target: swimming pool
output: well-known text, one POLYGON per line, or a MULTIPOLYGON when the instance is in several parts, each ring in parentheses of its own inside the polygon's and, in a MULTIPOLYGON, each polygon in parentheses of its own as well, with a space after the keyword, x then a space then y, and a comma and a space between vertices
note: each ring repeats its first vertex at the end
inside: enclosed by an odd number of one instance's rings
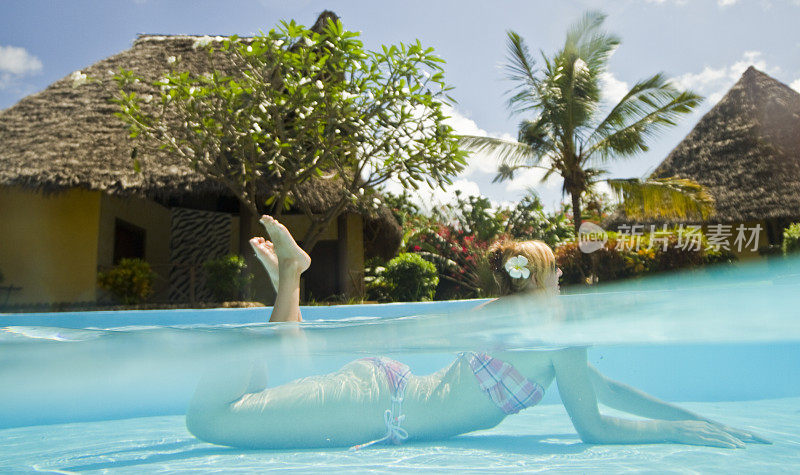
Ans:
POLYGON ((510 300, 490 319, 466 311, 478 302, 468 301, 424 304, 303 308, 307 320, 301 342, 287 325, 265 325, 268 309, 148 312, 94 312, 79 314, 0 315, 0 449, 0 471, 75 472, 109 470, 135 472, 196 470, 257 471, 276 469, 303 471, 454 471, 477 470, 615 472, 627 470, 725 472, 797 472, 800 461, 800 262, 785 261, 775 264, 640 280, 563 295, 554 301, 510 300), (360 356, 385 354, 410 364, 415 373, 429 373, 448 364, 456 351, 547 348, 590 344, 589 359, 605 374, 727 424, 750 429, 772 440, 773 445, 748 445, 746 449, 732 450, 666 444, 613 446, 583 444, 574 431, 553 385, 541 405, 509 418, 495 428, 432 443, 374 447, 355 453, 343 449, 286 451, 232 449, 203 443, 187 433, 183 414, 200 375, 216 362, 231 358, 265 360, 269 365, 270 386, 302 376, 331 371, 360 356))

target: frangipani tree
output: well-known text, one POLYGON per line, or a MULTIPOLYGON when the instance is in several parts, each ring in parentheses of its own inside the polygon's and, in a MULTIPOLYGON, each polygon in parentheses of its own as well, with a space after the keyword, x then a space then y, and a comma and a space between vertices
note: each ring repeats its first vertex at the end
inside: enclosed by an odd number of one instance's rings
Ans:
MULTIPOLYGON (((609 58, 620 43, 619 38, 602 30, 605 14, 589 12, 569 29, 563 48, 551 57, 542 53, 542 65, 537 65, 523 39, 511 30, 508 34, 509 62, 507 66, 508 78, 515 83, 508 105, 513 113, 532 114, 533 118, 525 119, 520 123, 517 143, 486 137, 465 136, 461 139, 467 149, 495 153, 502 162, 495 181, 512 178, 515 171, 521 168, 540 168, 544 170, 543 181, 555 174, 563 179, 562 191, 571 197, 576 237, 581 223, 581 197, 607 174, 605 167, 611 160, 631 157, 648 149, 647 142, 696 107, 703 98, 689 91, 680 91, 660 73, 638 82, 612 107, 604 107, 601 84, 602 75, 606 72, 609 58)), ((711 211, 712 201, 699 185, 691 181, 672 178, 663 180, 606 180, 623 202, 630 217, 684 217, 695 214, 706 215, 711 211)))
POLYGON ((333 14, 321 28, 309 29, 294 22, 284 22, 271 31, 249 38, 198 38, 193 47, 207 51, 210 70, 195 75, 181 68, 181 58, 169 58, 171 70, 153 84, 161 92, 156 98, 141 94, 142 80, 128 70, 116 74, 118 115, 126 123, 140 150, 153 145, 164 148, 197 171, 225 185, 254 216, 268 209, 276 216, 292 206, 303 211, 313 223, 301 238, 304 249, 310 250, 331 221, 353 202, 366 207, 380 204, 372 190, 392 178, 412 188, 423 181, 434 187, 446 185, 464 167, 464 156, 441 107, 450 102, 442 68, 443 60, 417 42, 409 45, 382 47, 381 51, 366 51, 356 33, 345 30, 333 14), (341 193, 324 211, 314 210, 299 193, 299 186, 310 180, 335 180, 341 193))

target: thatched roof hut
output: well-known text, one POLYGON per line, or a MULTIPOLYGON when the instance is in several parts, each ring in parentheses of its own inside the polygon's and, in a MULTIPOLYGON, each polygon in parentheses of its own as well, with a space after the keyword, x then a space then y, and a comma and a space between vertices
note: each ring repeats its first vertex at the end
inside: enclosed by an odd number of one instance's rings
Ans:
MULTIPOLYGON (((155 95, 159 92, 147 84, 163 76, 169 69, 171 56, 180 59, 180 69, 199 74, 209 70, 209 59, 206 51, 194 47, 197 36, 140 35, 130 49, 100 61, 82 70, 89 80, 76 88, 71 76, 60 79, 42 91, 24 98, 13 106, 0 112, 0 186, 18 186, 48 193, 78 187, 119 196, 141 196, 174 206, 201 197, 234 197, 231 193, 216 182, 199 174, 164 150, 139 154, 141 173, 134 170, 131 154, 133 146, 123 122, 114 116, 118 106, 109 102, 115 87, 111 77, 121 68, 131 70, 144 79, 139 92, 155 95)), ((377 212, 362 212, 353 208, 348 211, 362 213, 367 223, 367 254, 392 254, 401 240, 401 230, 390 211, 384 206, 377 212)), ((322 209, 342 192, 335 180, 318 179, 304 187, 302 196, 313 208, 322 209)))
POLYGON ((652 173, 653 179, 675 176, 691 179, 706 187, 715 200, 715 213, 709 218, 710 222, 740 222, 800 218, 800 94, 778 81, 751 66, 719 102, 702 118, 691 132, 652 173))

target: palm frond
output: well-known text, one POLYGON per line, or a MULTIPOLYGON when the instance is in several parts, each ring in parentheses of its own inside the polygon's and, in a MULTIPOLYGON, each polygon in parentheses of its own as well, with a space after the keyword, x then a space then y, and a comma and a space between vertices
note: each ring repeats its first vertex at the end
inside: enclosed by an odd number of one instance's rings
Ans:
POLYGON ((555 139, 552 135, 550 124, 548 123, 540 116, 533 120, 524 120, 520 122, 518 136, 518 142, 529 146, 534 155, 540 156, 552 150, 554 145, 555 139))
POLYGON ((498 167, 496 176, 492 179, 492 183, 496 183, 508 180, 513 180, 514 174, 521 166, 515 166, 501 163, 498 167))
POLYGON ((518 142, 483 136, 459 135, 459 145, 463 148, 474 153, 483 153, 494 157, 501 163, 513 165, 521 165, 526 163, 534 165, 539 161, 540 157, 531 146, 518 142))
POLYGON ((604 158, 614 155, 619 156, 627 156, 647 150, 646 139, 653 137, 667 127, 675 125, 679 117, 690 112, 700 104, 702 97, 690 91, 679 91, 660 73, 639 82, 614 106, 608 114, 596 127, 587 140, 589 144, 585 154, 587 158, 598 151, 604 158))
POLYGON ((532 84, 536 82, 535 71, 535 61, 531 55, 525 41, 515 32, 510 29, 507 33, 508 63, 505 68, 508 74, 507 78, 513 82, 532 84))
POLYGON ((565 45, 578 45, 584 42, 586 38, 591 35, 595 35, 601 27, 608 15, 596 10, 590 10, 585 12, 581 18, 569 27, 566 38, 565 45))
POLYGON ((602 26, 606 16, 599 12, 589 11, 580 20, 571 26, 563 47, 550 61, 546 61, 537 97, 540 101, 539 108, 549 121, 562 126, 565 137, 580 141, 593 130, 595 119, 601 101, 601 75, 606 71, 608 60, 613 52, 620 44, 619 38, 604 31, 602 26))
POLYGON ((598 73, 605 71, 607 62, 609 58, 620 44, 620 38, 604 31, 602 27, 607 15, 598 11, 587 11, 580 20, 574 23, 568 31, 562 54, 574 54, 581 59, 588 65, 589 69, 598 73))
POLYGON ((607 181, 612 190, 621 203, 628 218, 633 219, 701 219, 705 220, 714 210, 714 200, 703 186, 691 180, 675 177, 670 178, 650 179, 644 181, 637 179, 611 179, 607 181))
POLYGON ((599 177, 608 173, 608 169, 596 168, 587 168, 584 170, 588 184, 592 184, 598 181, 603 181, 598 179, 599 177))
POLYGON ((516 85, 506 93, 510 96, 507 102, 512 113, 520 113, 537 108, 537 103, 535 99, 539 81, 536 76, 535 63, 524 40, 516 33, 510 30, 507 33, 507 47, 508 51, 506 68, 507 78, 516 85))

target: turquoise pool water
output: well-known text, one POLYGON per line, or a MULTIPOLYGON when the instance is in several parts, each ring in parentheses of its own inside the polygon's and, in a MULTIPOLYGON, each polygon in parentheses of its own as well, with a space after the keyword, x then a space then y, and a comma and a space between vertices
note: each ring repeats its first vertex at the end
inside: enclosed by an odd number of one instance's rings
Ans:
POLYGON ((242 471, 272 470, 361 472, 366 471, 603 471, 796 472, 800 467, 800 262, 782 261, 772 264, 664 277, 601 287, 548 300, 510 299, 490 315, 469 312, 475 301, 437 303, 303 308, 307 320, 301 340, 288 325, 265 324, 269 309, 61 314, 0 314, 0 472, 48 471, 54 473, 104 471, 142 472, 195 470, 242 471), (220 359, 260 359, 268 363, 271 386, 302 376, 331 371, 354 358, 381 353, 408 363, 416 373, 426 374, 447 365, 457 351, 548 348, 590 344, 589 361, 609 376, 733 426, 748 428, 772 440, 774 445, 748 445, 747 449, 731 450, 673 445, 592 446, 580 442, 552 386, 540 405, 508 418, 496 428, 433 443, 375 447, 354 454, 345 450, 253 451, 218 447, 198 441, 185 430, 183 413, 201 374, 220 359))

